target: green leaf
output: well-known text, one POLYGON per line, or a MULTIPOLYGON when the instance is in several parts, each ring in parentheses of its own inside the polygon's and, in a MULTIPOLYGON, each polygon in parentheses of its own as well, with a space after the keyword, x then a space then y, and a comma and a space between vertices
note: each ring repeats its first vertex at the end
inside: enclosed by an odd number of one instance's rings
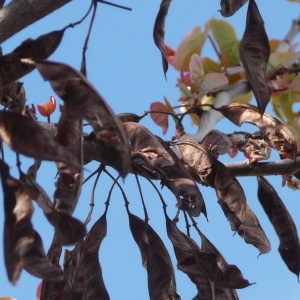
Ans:
POLYGON ((296 116, 297 118, 297 114, 292 110, 293 103, 300 102, 300 95, 298 94, 293 93, 289 92, 285 92, 280 94, 280 96, 272 96, 273 109, 278 117, 285 122, 293 121, 296 116))
POLYGON ((219 46, 220 50, 226 52, 228 61, 228 66, 231 67, 238 65, 240 63, 239 50, 239 42, 237 38, 236 33, 233 27, 228 23, 222 20, 211 19, 210 23, 210 27, 215 40, 219 46))
POLYGON ((273 52, 275 53, 271 53, 268 64, 268 72, 278 65, 282 65, 287 68, 293 64, 294 62, 300 58, 300 52, 273 52))
POLYGON ((231 102, 235 103, 233 102, 240 103, 248 103, 252 100, 253 96, 253 94, 251 90, 250 92, 235 99, 233 99, 235 100, 231 102))
POLYGON ((178 48, 175 53, 173 61, 173 66, 179 71, 183 71, 188 72, 189 70, 189 63, 193 54, 200 54, 207 35, 207 29, 203 32, 202 32, 200 27, 196 27, 190 31, 184 38, 181 42, 178 48))
POLYGON ((219 64, 208 57, 203 57, 202 59, 202 63, 204 71, 204 74, 211 73, 220 73, 222 72, 222 68, 221 68, 220 64, 219 64))

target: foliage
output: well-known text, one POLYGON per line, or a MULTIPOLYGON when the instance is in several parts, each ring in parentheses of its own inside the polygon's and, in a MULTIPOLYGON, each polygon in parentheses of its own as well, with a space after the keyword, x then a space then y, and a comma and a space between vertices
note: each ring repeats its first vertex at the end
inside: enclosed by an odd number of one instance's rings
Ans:
MULTIPOLYGON (((299 164, 299 114, 293 111, 292 106, 299 101, 299 51, 278 52, 281 42, 269 41, 255 0, 249 0, 245 31, 242 40, 238 40, 234 28, 223 20, 212 19, 208 21, 203 31, 197 26, 186 35, 175 51, 164 42, 165 22, 171 0, 162 0, 154 25, 153 35, 154 41, 161 53, 163 70, 166 77, 169 64, 180 72, 177 84, 181 94, 180 105, 175 107, 164 97, 164 103, 154 102, 142 117, 129 112, 117 116, 106 101, 87 79, 85 55, 90 33, 89 29, 82 57, 81 71, 76 70, 64 63, 47 60, 63 40, 65 30, 80 24, 82 20, 63 29, 45 34, 34 40, 26 40, 10 53, 1 57, 0 74, 2 87, 1 104, 5 107, 0 113, 0 136, 2 141, 16 153, 19 178, 13 178, 3 152, 0 162, 0 173, 4 199, 4 255, 8 280, 15 286, 23 269, 43 280, 39 299, 110 299, 98 257, 100 247, 107 234, 106 216, 113 188, 117 185, 123 195, 131 233, 140 251, 143 265, 147 269, 149 296, 151 300, 181 299, 177 293, 174 267, 163 241, 150 225, 138 178, 143 177, 150 182, 162 202, 167 234, 173 246, 179 269, 184 272, 197 287, 198 293, 193 299, 239 299, 235 289, 242 289, 251 285, 237 266, 228 264, 220 252, 199 229, 195 219, 202 214, 208 218, 204 199, 198 185, 209 186, 215 190, 218 202, 233 231, 264 254, 271 250, 271 244, 258 219, 247 202, 245 193, 234 172, 218 160, 219 155, 240 151, 249 157, 249 165, 260 170, 259 160, 269 158, 273 148, 285 163, 299 164), (92 210, 84 223, 72 216, 80 195, 83 179, 84 165, 93 160, 100 162, 100 166, 93 175, 97 174, 95 186, 101 173, 105 172, 112 178, 113 184, 107 199, 105 211, 87 233, 86 226, 91 218, 92 210), (36 68, 62 101, 59 123, 50 124, 50 116, 56 108, 56 100, 52 95, 49 102, 38 106, 39 113, 49 119, 47 123, 36 122, 35 109, 25 104, 25 91, 22 83, 16 81, 36 68), (118 181, 120 177, 133 176, 128 173, 134 174, 140 191, 144 213, 144 220, 130 212, 128 200, 118 181), (55 233, 47 255, 44 249, 42 239, 32 225, 33 200, 41 207, 47 221, 53 226, 55 233), (37 181, 38 171, 43 160, 55 161, 58 173, 53 202, 37 181), (166 133, 169 126, 168 117, 173 116, 176 132, 172 141, 164 141, 138 122, 148 114, 166 133), (258 127, 258 132, 235 132, 227 134, 212 129, 221 116, 238 126, 248 122, 258 127), (153 181, 158 181, 173 193, 177 201, 178 212, 173 220, 169 218, 164 200, 153 181), (188 229, 190 220, 201 238, 201 247, 186 233, 182 232, 177 224, 180 214, 184 216, 188 229), (199 126, 197 134, 187 136, 182 122, 185 115, 190 115, 194 123, 199 126), (202 48, 207 41, 211 43, 219 59, 201 57, 202 48), (25 173, 21 170, 20 154, 33 158, 34 162, 25 173), (269 102, 273 104, 275 113, 281 121, 264 111, 269 102), (65 252, 63 269, 60 264, 62 248, 70 245, 76 247, 65 252), (83 119, 87 122, 92 131, 83 133, 83 119), (258 107, 248 104, 252 92, 258 107), (115 178, 109 173, 109 166, 120 174, 115 178), (209 119, 208 133, 202 124, 209 119)), ((288 269, 298 277, 300 272, 300 245, 296 227, 288 211, 272 186, 262 176, 258 176, 258 197, 280 240, 279 252, 288 269)), ((248 2, 244 0, 221 0, 221 14, 230 17, 248 2)), ((291 188, 299 189, 299 172, 280 173, 291 188)), ((92 12, 91 30, 98 2, 112 4, 105 1, 92 1, 88 14, 92 12)))

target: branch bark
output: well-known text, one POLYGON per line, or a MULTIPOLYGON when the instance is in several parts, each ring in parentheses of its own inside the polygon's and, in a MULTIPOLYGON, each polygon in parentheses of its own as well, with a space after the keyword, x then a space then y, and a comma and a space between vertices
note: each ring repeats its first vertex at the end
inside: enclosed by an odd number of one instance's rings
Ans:
MULTIPOLYGON (((196 142, 201 142, 208 132, 214 129, 215 124, 223 118, 222 114, 217 111, 213 109, 209 111, 204 111, 201 116, 200 126, 199 124, 198 131, 194 134, 184 134, 180 141, 188 140, 188 139, 192 140, 196 142)), ((217 94, 216 99, 214 105, 217 108, 227 105, 237 98, 246 94, 251 91, 248 81, 241 81, 226 90, 221 91, 217 94)))
POLYGON ((276 50, 276 52, 286 52, 291 51, 291 44, 294 39, 296 36, 300 31, 300 17, 297 19, 292 21, 292 25, 289 31, 285 37, 284 40, 281 41, 276 50))
MULTIPOLYGON (((295 173, 300 170, 300 156, 295 161, 288 159, 281 160, 269 162, 260 162, 256 164, 250 164, 248 160, 232 163, 226 163, 225 165, 229 170, 232 174, 238 177, 251 176, 283 175, 290 175, 295 173)), ((84 141, 83 145, 84 161, 85 164, 94 160, 102 163, 106 164, 101 154, 101 145, 97 144, 88 134, 84 134, 84 141)), ((56 125, 52 123, 38 123, 53 137, 54 137, 56 130, 56 125)), ((170 173, 169 176, 173 176, 170 173)))
POLYGON ((238 177, 249 176, 257 176, 280 175, 291 175, 295 173, 300 170, 300 156, 296 160, 296 161, 289 159, 280 160, 276 161, 268 162, 260 162, 256 164, 250 164, 248 160, 234 163, 226 163, 225 165, 232 174, 238 177))
POLYGON ((2 43, 6 40, 11 37, 18 32, 37 21, 51 13, 71 1, 72 0, 53 0, 49 1, 33 0, 14 0, 0 10, 0 43, 2 43))

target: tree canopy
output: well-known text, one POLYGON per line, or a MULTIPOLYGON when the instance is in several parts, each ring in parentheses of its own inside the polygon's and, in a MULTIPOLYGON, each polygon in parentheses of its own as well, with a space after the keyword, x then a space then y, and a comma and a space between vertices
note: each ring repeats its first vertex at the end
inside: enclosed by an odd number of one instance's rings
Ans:
MULTIPOLYGON (((160 5, 150 4, 148 12, 132 3, 132 11, 127 7, 104 1, 92 1, 89 8, 81 3, 72 17, 70 1, 54 1, 50 4, 36 4, 33 9, 26 1, 11 1, 0 10, 0 40, 3 44, 0 73, 2 90, 0 111, 2 150, 0 169, 3 194, 3 251, 8 283, 19 284, 22 289, 23 270, 43 280, 40 299, 113 299, 131 290, 130 297, 157 299, 241 299, 260 297, 267 284, 263 277, 286 277, 285 285, 274 288, 275 297, 283 292, 291 299, 300 288, 289 284, 300 276, 300 249, 298 233, 297 204, 289 204, 298 192, 300 163, 298 155, 299 133, 298 93, 299 55, 295 41, 299 30, 299 19, 292 20, 288 14, 284 14, 285 27, 280 37, 269 28, 263 4, 258 1, 223 1, 205 6, 208 12, 220 10, 222 16, 212 17, 201 14, 201 21, 189 22, 195 12, 187 19, 182 9, 179 23, 176 4, 163 0, 160 5), (258 271, 265 261, 265 268, 276 266, 281 276, 258 271), (139 296, 132 295, 142 283, 149 291, 139 296), (120 268, 131 276, 113 278, 120 268), (135 265, 147 268, 139 278, 135 265), (43 97, 51 92, 49 102, 43 97), (279 175, 273 180, 265 175, 279 175), (132 46, 136 38, 141 42, 132 46), (114 228, 118 235, 109 231, 114 228)), ((298 8, 297 4, 281 1, 280 5, 298 8)), ((277 31, 278 22, 272 25, 277 31)))

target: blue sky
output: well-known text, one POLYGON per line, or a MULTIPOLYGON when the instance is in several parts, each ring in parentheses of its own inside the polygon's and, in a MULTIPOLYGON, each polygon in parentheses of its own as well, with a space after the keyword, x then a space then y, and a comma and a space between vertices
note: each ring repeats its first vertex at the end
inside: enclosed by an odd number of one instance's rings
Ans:
MULTIPOLYGON (((119 0, 118 4, 133 7, 131 12, 99 4, 87 54, 88 78, 111 106, 116 113, 131 112, 141 115, 144 111, 149 109, 151 102, 162 101, 165 95, 172 104, 176 106, 180 91, 175 86, 178 75, 170 66, 166 81, 163 74, 160 54, 152 39, 153 24, 161 1, 140 2, 131 0, 119 0)), ((209 222, 202 216, 198 219, 198 224, 202 231, 221 252, 228 263, 237 265, 243 273, 244 277, 255 284, 238 292, 240 300, 261 299, 299 299, 300 287, 295 275, 290 272, 281 259, 277 250, 279 242, 274 230, 257 200, 257 184, 255 178, 238 178, 244 189, 248 203, 259 219, 272 244, 271 252, 257 258, 259 253, 253 246, 245 244, 241 238, 233 233, 217 202, 215 192, 210 188, 201 187, 208 213, 209 222)), ((121 194, 115 188, 108 213, 108 234, 101 247, 100 256, 105 284, 112 299, 148 299, 146 271, 142 267, 140 254, 129 230, 128 219, 121 194)), ((196 26, 202 27, 211 18, 223 19, 218 11, 220 1, 178 0, 172 2, 166 22, 166 31, 165 42, 175 49, 187 32, 196 26)), ((89 6, 87 1, 78 0, 70 3, 58 11, 24 30, 2 45, 4 53, 9 53, 24 40, 30 37, 35 38, 42 34, 59 29, 81 18, 89 6)), ((280 0, 273 0, 271 5, 265 1, 257 0, 269 38, 283 39, 290 27, 292 19, 298 18, 300 5, 280 0)), ((49 59, 66 63, 80 69, 82 49, 88 26, 88 20, 81 25, 67 30, 60 46, 49 59)), ((141 180, 151 225, 162 238, 174 260, 172 245, 166 235, 164 215, 159 199, 148 182, 141 180)), ((0 296, 10 296, 19 300, 35 299, 35 292, 40 280, 31 277, 24 270, 16 287, 12 287, 7 280, 4 268, 0 268, 0 277, 1 281, 0 296)), ((27 103, 41 104, 48 101, 50 95, 54 94, 48 82, 44 82, 36 70, 20 80, 25 84, 27 103)), ((268 178, 276 188, 300 231, 299 213, 300 209, 299 194, 281 186, 281 176, 268 178)), ((104 174, 100 178, 95 197, 95 207, 91 224, 99 218, 104 211, 104 207, 111 181, 104 174)), ((123 185, 130 203, 130 211, 143 217, 140 198, 134 176, 127 176, 123 185)), ((51 243, 53 230, 37 206, 33 219, 35 229, 41 234, 46 250, 51 243)), ((38 180, 51 196, 55 189, 54 185, 56 170, 54 163, 44 162, 38 176, 38 180)), ((186 275, 176 270, 177 288, 182 300, 191 299, 196 295, 196 288, 188 279, 186 275)), ((75 214, 78 219, 85 220, 88 212, 93 179, 84 186, 75 214)), ((234 26, 238 37, 242 37, 245 25, 246 7, 243 7, 237 14, 226 20, 234 26)), ((163 190, 170 217, 175 215, 175 197, 167 190, 163 190)), ((161 131, 148 116, 141 123, 154 133, 161 136, 161 131)), ((228 133, 238 129, 223 119, 216 128, 228 133)), ((13 174, 17 176, 14 156, 7 153, 6 157, 13 174)), ((86 165, 86 177, 99 166, 96 162, 86 165)), ((215 57, 212 47, 206 46, 203 53, 204 56, 215 57)), ((33 160, 23 159, 22 167, 25 172, 33 160)), ((194 132, 196 128, 191 127, 188 119, 185 124, 187 132, 194 132)), ((169 140, 174 134, 172 126, 164 138, 169 140)), ((51 119, 56 122, 60 116, 58 109, 51 119)), ((3 212, 0 210, 0 232, 3 225, 3 212)), ((3 251, 0 247, 0 263, 3 267, 3 251)), ((223 162, 232 161, 228 156, 220 158, 223 162)), ((242 160, 245 158, 241 155, 234 160, 242 160)), ((196 241, 200 238, 192 231, 196 241)), ((173 260, 175 270, 177 261, 173 260)), ((268 106, 268 113, 273 111, 268 106)), ((46 121, 40 116, 39 121, 46 121)))

